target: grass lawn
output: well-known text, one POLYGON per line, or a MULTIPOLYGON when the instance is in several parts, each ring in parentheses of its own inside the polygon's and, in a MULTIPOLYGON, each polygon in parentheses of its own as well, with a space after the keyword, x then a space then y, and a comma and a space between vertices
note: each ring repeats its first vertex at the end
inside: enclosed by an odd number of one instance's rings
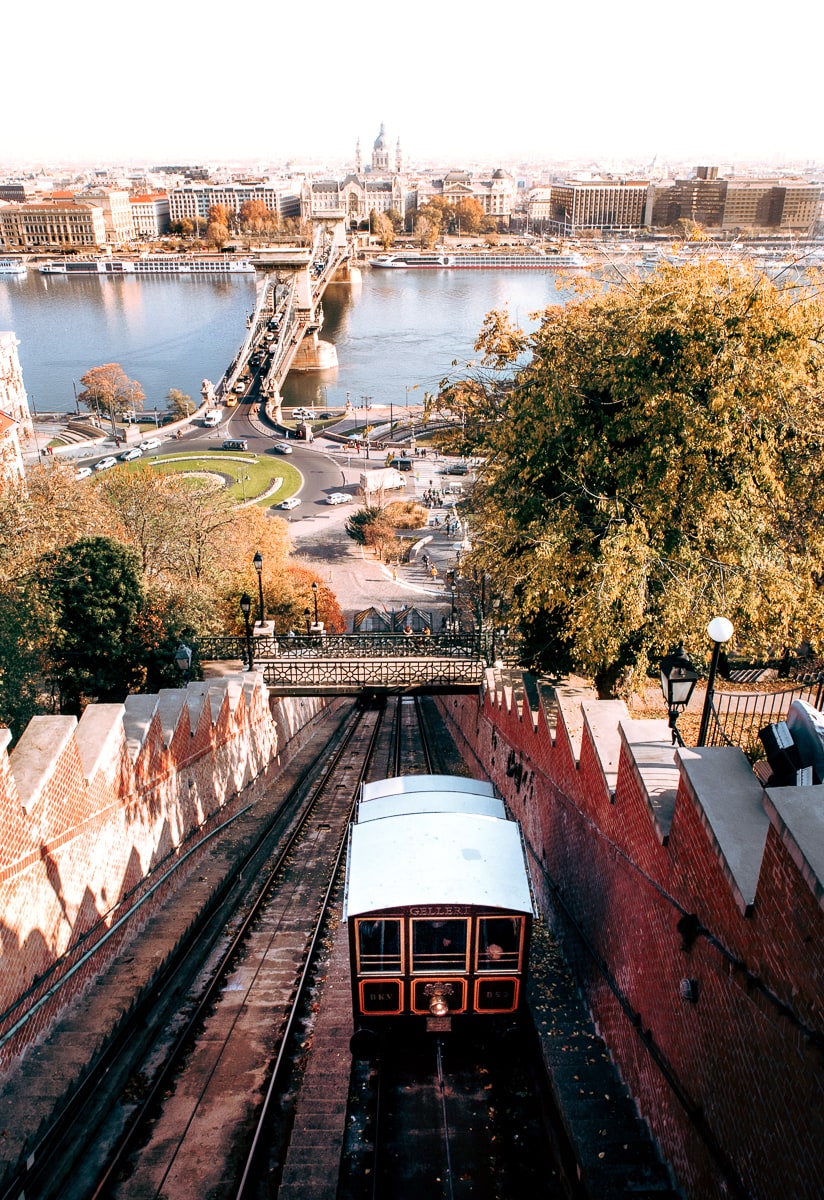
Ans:
POLYGON ((195 481, 198 475, 218 475, 226 481, 229 494, 236 503, 254 501, 265 507, 277 504, 295 493, 301 485, 301 477, 297 469, 279 458, 230 451, 217 454, 177 455, 161 456, 148 460, 136 460, 124 465, 133 470, 138 469, 148 461, 153 468, 167 473, 178 472, 192 475, 195 481), (278 486, 271 490, 277 482, 278 486))

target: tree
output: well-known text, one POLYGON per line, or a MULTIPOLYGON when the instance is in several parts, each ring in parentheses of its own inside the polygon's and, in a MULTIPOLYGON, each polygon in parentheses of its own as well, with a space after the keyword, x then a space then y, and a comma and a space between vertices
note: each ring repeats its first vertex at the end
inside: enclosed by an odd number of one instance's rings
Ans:
POLYGON ((455 208, 455 220, 458 232, 463 234, 472 236, 481 232, 482 224, 484 217, 484 210, 481 202, 473 198, 467 198, 460 201, 455 208))
POLYGON ((526 660, 539 668, 588 672, 604 693, 638 686, 652 663, 683 638, 694 657, 706 646, 705 628, 711 616, 726 614, 735 626, 737 648, 753 654, 774 654, 806 638, 819 648, 824 640, 824 530, 818 511, 822 483, 824 307, 812 289, 781 288, 750 267, 703 259, 690 266, 670 267, 545 312, 537 331, 525 336, 502 314, 489 314, 477 343, 487 374, 445 385, 441 400, 466 422, 458 436, 487 462, 473 497, 474 565, 489 575, 510 621, 520 626, 526 660))
POLYGON ((59 690, 61 712, 79 713, 88 700, 96 699, 102 702, 122 700, 129 690, 138 690, 146 677, 142 662, 145 640, 140 635, 140 622, 144 609, 144 592, 138 555, 133 549, 107 537, 84 538, 55 552, 44 564, 43 591, 54 612, 55 627, 50 648, 51 668, 59 690))
POLYGON ((78 400, 90 409, 112 418, 121 417, 127 412, 142 410, 145 397, 142 387, 136 380, 129 380, 120 364, 109 363, 90 369, 81 378, 84 389, 78 396, 78 400))
POLYGON ((189 395, 183 393, 178 389, 173 388, 168 391, 169 410, 176 419, 188 417, 195 411, 196 406, 189 395))
POLYGON ((216 221, 210 221, 207 226, 206 233, 206 237, 210 244, 212 244, 216 250, 221 251, 230 239, 228 226, 216 221))
POLYGON ((395 240, 395 230, 392 222, 389 216, 385 213, 374 213, 372 221, 372 233, 379 241, 384 250, 388 250, 393 244, 395 240))

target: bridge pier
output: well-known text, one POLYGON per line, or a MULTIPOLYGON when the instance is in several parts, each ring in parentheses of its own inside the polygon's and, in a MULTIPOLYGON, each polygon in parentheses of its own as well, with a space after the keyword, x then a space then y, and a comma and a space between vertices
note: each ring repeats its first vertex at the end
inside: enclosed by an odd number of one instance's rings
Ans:
POLYGON ((336 347, 332 344, 320 339, 317 332, 313 330, 305 335, 298 347, 290 369, 298 371, 309 371, 329 369, 338 365, 338 359, 336 347))

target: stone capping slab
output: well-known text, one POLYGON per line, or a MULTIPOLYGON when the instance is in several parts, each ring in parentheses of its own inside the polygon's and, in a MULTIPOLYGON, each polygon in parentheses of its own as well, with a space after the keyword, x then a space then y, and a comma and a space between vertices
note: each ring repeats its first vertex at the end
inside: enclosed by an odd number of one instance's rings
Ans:
POLYGON ((691 796, 742 915, 748 916, 754 903, 770 820, 764 808, 764 792, 743 752, 735 747, 678 748, 677 756, 688 792, 691 796))
POLYGON ((168 749, 174 737, 186 699, 186 691, 184 687, 178 688, 162 689, 158 694, 158 703, 157 712, 160 720, 163 733, 164 748, 168 749))
POLYGON ((159 698, 157 694, 133 694, 126 697, 123 725, 129 755, 132 761, 136 761, 138 755, 143 745, 153 718, 158 708, 159 698))
POLYGON ((668 721, 664 719, 631 719, 619 722, 619 728, 633 774, 637 780, 645 797, 657 836, 662 845, 667 844, 671 827, 680 777, 680 773, 668 721))
POLYGON ((621 746, 620 721, 630 717, 625 703, 621 700, 584 700, 581 704, 582 715, 592 741, 610 799, 614 802, 621 746))
POLYGON ((220 715, 229 686, 228 680, 224 678, 211 684, 208 694, 212 724, 216 723, 220 715))
POLYGON ((198 681, 187 685, 186 692, 186 700, 189 708, 191 732, 193 736, 196 731, 199 723, 200 717, 210 686, 208 681, 202 682, 198 681))
POLYGON ((584 723, 582 708, 582 701, 595 700, 595 693, 592 688, 564 685, 556 689, 556 700, 561 718, 561 722, 567 735, 576 767, 579 765, 584 723))
POLYGON ((28 815, 41 797, 43 788, 53 779, 58 761, 73 738, 77 725, 77 720, 74 716, 62 715, 40 715, 32 718, 10 756, 11 769, 14 776, 23 811, 28 815))
POLYGON ((769 788, 764 792, 764 805, 768 816, 793 860, 816 899, 820 907, 824 909, 824 785, 769 788))
POLYGON ((115 763, 119 755, 123 739, 125 706, 118 703, 97 703, 88 705, 81 716, 76 733, 76 739, 84 775, 88 783, 105 766, 115 763))
POLYGON ((6 750, 12 738, 12 732, 10 728, 6 727, 0 727, 0 753, 6 750))

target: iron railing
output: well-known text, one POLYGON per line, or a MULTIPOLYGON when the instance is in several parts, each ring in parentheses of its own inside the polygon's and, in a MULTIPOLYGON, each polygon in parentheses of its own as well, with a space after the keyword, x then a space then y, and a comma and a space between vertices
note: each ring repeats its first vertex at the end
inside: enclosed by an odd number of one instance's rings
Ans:
MULTIPOLYGON (((485 640, 477 633, 449 633, 427 634, 420 632, 409 634, 372 633, 368 634, 321 634, 277 636, 252 636, 253 660, 290 659, 327 659, 451 657, 476 659, 485 657, 485 640)), ((242 635, 230 636, 203 636, 195 639, 199 661, 242 659, 246 658, 246 638, 242 635)))
POLYGON ((313 694, 325 690, 352 693, 372 689, 399 691, 478 687, 482 681, 485 664, 481 659, 461 656, 456 658, 422 657, 376 658, 293 658, 281 657, 256 661, 257 668, 262 671, 266 685, 277 689, 300 691, 313 694))
POLYGON ((727 692, 715 691, 711 699, 708 725, 705 744, 710 746, 731 745, 738 746, 750 755, 758 749, 758 732, 766 726, 786 719, 792 700, 801 699, 820 710, 824 699, 824 676, 819 676, 799 681, 792 687, 778 692, 727 692))

